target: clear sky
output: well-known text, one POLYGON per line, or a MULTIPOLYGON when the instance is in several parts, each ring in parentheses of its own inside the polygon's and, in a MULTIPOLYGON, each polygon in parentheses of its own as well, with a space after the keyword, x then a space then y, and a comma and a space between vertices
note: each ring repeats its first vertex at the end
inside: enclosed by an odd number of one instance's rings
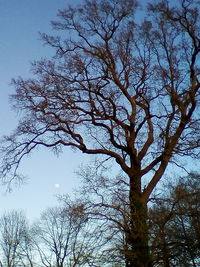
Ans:
MULTIPOLYGON (((69 4, 80 3, 80 0, 0 0, 0 95, 0 136, 10 133, 15 127, 19 117, 12 111, 7 97, 12 93, 13 89, 9 84, 11 79, 19 76, 26 77, 30 77, 30 62, 44 57, 48 57, 52 51, 41 43, 38 32, 51 33, 51 28, 50 21, 56 19, 57 10, 64 8, 69 4)), ((56 195, 71 192, 73 187, 75 187, 78 181, 74 172, 78 167, 86 158, 80 153, 73 153, 70 149, 66 149, 64 153, 58 158, 46 150, 40 150, 36 151, 30 156, 24 160, 20 168, 21 172, 30 179, 27 183, 19 188, 13 187, 13 193, 5 194, 5 188, 0 187, 0 216, 5 210, 16 209, 22 209, 26 211, 28 218, 33 219, 37 218, 43 209, 49 206, 53 206, 56 202, 56 195)))

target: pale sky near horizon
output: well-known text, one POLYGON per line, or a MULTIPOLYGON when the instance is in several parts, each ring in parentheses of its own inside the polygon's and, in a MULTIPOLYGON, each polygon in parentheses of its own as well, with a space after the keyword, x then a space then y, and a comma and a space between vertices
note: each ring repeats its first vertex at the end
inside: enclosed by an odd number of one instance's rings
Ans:
MULTIPOLYGON (((80 0, 0 0, 0 92, 0 136, 10 133, 15 127, 19 118, 12 110, 8 102, 8 97, 14 89, 9 85, 12 78, 17 78, 19 75, 23 77, 30 77, 30 62, 41 58, 49 56, 50 50, 40 41, 38 32, 51 33, 51 28, 50 21, 55 20, 58 9, 64 8, 69 4, 80 3, 80 0)), ((27 183, 18 188, 14 187, 12 193, 5 194, 5 188, 0 187, 0 216, 5 211, 15 209, 24 210, 28 218, 32 220, 38 218, 42 210, 57 203, 56 198, 58 194, 70 193, 76 185, 78 181, 74 173, 77 169, 81 162, 84 162, 86 157, 77 152, 75 153, 68 149, 64 150, 65 152, 58 157, 47 151, 40 149, 24 160, 20 168, 21 172, 29 178, 27 183)))

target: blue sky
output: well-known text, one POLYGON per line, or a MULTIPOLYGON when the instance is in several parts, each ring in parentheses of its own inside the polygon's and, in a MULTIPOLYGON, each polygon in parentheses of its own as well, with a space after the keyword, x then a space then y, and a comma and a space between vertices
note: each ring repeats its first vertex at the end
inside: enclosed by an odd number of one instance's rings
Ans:
MULTIPOLYGON (((40 42, 38 32, 51 33, 51 28, 50 21, 56 19, 57 10, 64 8, 71 3, 77 3, 81 1, 75 0, 0 0, 0 89, 1 93, 0 100, 0 136, 10 133, 15 127, 19 118, 11 109, 8 96, 13 92, 13 88, 9 85, 11 79, 19 76, 26 77, 30 77, 30 62, 44 57, 48 57, 52 51, 40 42)), ((20 168, 21 172, 29 178, 26 184, 20 187, 13 187, 13 193, 5 194, 5 188, 0 187, 0 216, 5 210, 16 209, 23 209, 31 220, 37 218, 46 207, 56 205, 56 195, 71 192, 73 187, 77 185, 78 181, 74 172, 78 168, 79 164, 87 159, 80 153, 74 153, 68 148, 59 158, 47 151, 42 149, 35 152, 30 156, 24 160, 20 168), (59 188, 54 187, 55 184, 60 184, 59 188)))

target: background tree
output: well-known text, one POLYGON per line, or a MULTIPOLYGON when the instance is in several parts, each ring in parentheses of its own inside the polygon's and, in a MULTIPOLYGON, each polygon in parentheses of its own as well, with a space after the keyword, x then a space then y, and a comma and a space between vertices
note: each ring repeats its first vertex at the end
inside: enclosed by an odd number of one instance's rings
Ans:
MULTIPOLYGON (((98 247, 100 252, 96 256, 98 259, 100 266, 127 266, 126 255, 130 252, 128 239, 131 234, 130 219, 129 196, 129 185, 127 177, 119 174, 116 176, 111 175, 110 168, 109 169, 99 167, 97 161, 92 168, 91 165, 81 167, 77 173, 81 181, 79 189, 78 187, 77 195, 79 195, 82 203, 84 203, 84 210, 88 217, 88 221, 89 225, 92 225, 93 232, 99 241, 98 247)), ((65 198, 61 199, 65 202, 65 198)))
POLYGON ((164 189, 168 188, 168 192, 163 193, 159 198, 155 199, 155 204, 150 209, 150 230, 152 241, 152 247, 154 262, 154 266, 163 266, 167 267, 176 266, 187 267, 191 266, 195 267, 199 266, 200 246, 200 199, 199 174, 192 173, 186 177, 179 179, 176 183, 169 185, 164 189))
POLYGON ((148 245, 147 204, 150 195, 166 170, 169 163, 173 161, 177 163, 177 156, 191 156, 195 157, 199 155, 199 80, 200 26, 198 1, 192 1, 182 0, 175 6, 167 1, 160 1, 156 4, 149 4, 148 22, 144 19, 140 24, 134 18, 138 3, 134 0, 100 0, 89 0, 75 8, 70 7, 58 12, 59 21, 53 23, 54 30, 62 31, 58 36, 43 35, 44 41, 56 50, 56 56, 50 60, 42 60, 33 64, 34 79, 25 80, 21 78, 13 81, 17 92, 12 96, 14 107, 24 111, 24 117, 20 120, 18 128, 12 135, 5 138, 7 142, 6 147, 2 148, 3 154, 2 178, 12 179, 18 176, 17 169, 22 158, 40 145, 59 151, 64 147, 75 147, 84 153, 101 156, 115 161, 119 167, 129 179, 130 236, 127 240, 129 250, 126 257, 127 266, 151 266, 148 245), (12 177, 7 175, 12 172, 12 177))
POLYGON ((20 265, 24 267, 33 267, 38 266, 37 264, 37 260, 36 253, 37 255, 35 248, 34 242, 32 234, 32 230, 30 227, 27 231, 27 234, 24 236, 23 241, 20 245, 18 255, 20 261, 20 265))
POLYGON ((90 234, 90 232, 87 226, 87 218, 84 213, 83 206, 78 204, 73 204, 68 199, 65 203, 65 208, 61 207, 56 207, 47 209, 46 211, 42 213, 41 218, 38 223, 36 223, 34 227, 35 245, 39 255, 41 263, 38 265, 49 267, 63 267, 68 266, 72 267, 79 266, 88 266, 87 264, 91 261, 93 257, 93 253, 95 250, 97 241, 96 238, 92 240, 90 234))
POLYGON ((14 210, 4 214, 0 219, 0 243, 2 251, 2 260, 3 266, 10 267, 14 267, 18 265, 20 266, 24 266, 25 261, 28 267, 29 266, 33 267, 33 262, 30 256, 26 252, 26 256, 24 253, 24 249, 27 244, 27 242, 29 235, 28 228, 28 224, 25 215, 20 211, 14 211, 14 210))

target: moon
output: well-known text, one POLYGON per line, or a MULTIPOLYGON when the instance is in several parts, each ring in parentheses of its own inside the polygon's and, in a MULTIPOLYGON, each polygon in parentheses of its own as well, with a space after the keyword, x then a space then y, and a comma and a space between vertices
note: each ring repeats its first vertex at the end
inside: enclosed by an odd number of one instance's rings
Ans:
POLYGON ((60 184, 56 183, 55 185, 54 183, 54 186, 56 189, 60 187, 60 184))

